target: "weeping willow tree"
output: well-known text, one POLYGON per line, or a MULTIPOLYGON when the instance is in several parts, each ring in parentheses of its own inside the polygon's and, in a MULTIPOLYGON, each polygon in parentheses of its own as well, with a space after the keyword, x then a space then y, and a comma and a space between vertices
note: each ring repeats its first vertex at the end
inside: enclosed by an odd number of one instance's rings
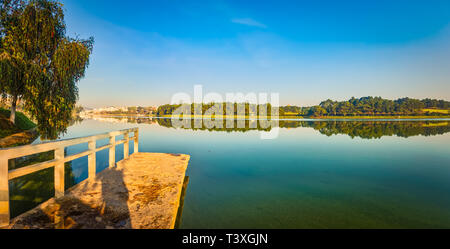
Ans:
POLYGON ((8 0, 0 0, 1 9, 0 46, 0 90, 3 96, 11 100, 11 121, 14 122, 17 102, 22 99, 25 110, 36 120, 41 137, 45 139, 55 139, 63 132, 65 132, 70 123, 73 110, 78 99, 78 91, 77 82, 84 76, 89 63, 89 59, 93 46, 93 38, 85 39, 67 37, 62 4, 51 0, 32 0, 28 1, 8 0))

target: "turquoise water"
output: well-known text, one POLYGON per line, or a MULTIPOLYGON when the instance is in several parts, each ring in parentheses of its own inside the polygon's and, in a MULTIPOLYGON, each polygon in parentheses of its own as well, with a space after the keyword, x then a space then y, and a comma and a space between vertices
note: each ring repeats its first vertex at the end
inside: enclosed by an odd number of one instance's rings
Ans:
MULTIPOLYGON (((191 177, 185 197, 181 228, 450 228, 450 120, 428 121, 330 121, 280 122, 279 138, 272 140, 260 140, 260 131, 249 129, 240 131, 177 129, 171 127, 170 120, 128 119, 113 124, 114 119, 85 120, 70 127, 64 138, 86 136, 125 128, 140 127, 140 151, 190 154, 191 158, 187 174, 191 177)), ((81 158, 70 165, 75 183, 87 179, 87 158, 81 158)), ((107 167, 108 151, 97 153, 97 160, 100 170, 107 167)), ((68 148, 67 153, 72 154, 87 149, 82 146, 68 148)), ((115 155, 122 155, 120 146, 115 155)))

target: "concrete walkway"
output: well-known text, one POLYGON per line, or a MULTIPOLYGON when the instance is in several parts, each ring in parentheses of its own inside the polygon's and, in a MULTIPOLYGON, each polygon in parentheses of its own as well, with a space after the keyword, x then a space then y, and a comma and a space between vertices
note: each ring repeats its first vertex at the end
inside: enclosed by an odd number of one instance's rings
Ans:
POLYGON ((51 229, 55 228, 68 229, 174 229, 176 221, 186 172, 190 156, 173 154, 135 153, 129 159, 118 162, 116 168, 105 170, 97 175, 95 179, 87 180, 67 191, 64 197, 50 200, 30 211, 12 220, 9 228, 14 229, 28 228, 33 229, 51 229))

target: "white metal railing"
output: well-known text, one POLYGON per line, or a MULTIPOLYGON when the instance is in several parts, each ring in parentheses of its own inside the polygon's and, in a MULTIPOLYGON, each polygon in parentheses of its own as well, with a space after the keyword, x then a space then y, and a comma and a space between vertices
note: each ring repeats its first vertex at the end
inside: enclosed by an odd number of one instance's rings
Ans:
POLYGON ((138 153, 139 133, 139 128, 132 128, 93 136, 77 138, 39 144, 22 146, 6 149, 0 149, 0 227, 8 226, 10 221, 9 188, 9 180, 11 180, 49 168, 54 167, 54 177, 55 197, 59 197, 64 196, 65 189, 64 176, 64 167, 65 163, 78 159, 82 157, 88 156, 88 171, 89 179, 95 178, 96 174, 96 153, 109 148, 109 168, 115 167, 115 149, 116 145, 124 144, 124 159, 129 158, 129 141, 134 140, 134 153, 138 153), (54 159, 52 160, 12 170, 8 169, 8 160, 40 153, 54 151, 54 159), (88 150, 77 154, 65 157, 64 151, 66 147, 77 145, 84 143, 88 143, 88 150), (109 144, 96 148, 96 140, 107 139, 109 137, 109 144), (124 135, 124 140, 116 141, 116 136, 124 135), (134 135, 131 139, 129 134, 133 131, 134 135))

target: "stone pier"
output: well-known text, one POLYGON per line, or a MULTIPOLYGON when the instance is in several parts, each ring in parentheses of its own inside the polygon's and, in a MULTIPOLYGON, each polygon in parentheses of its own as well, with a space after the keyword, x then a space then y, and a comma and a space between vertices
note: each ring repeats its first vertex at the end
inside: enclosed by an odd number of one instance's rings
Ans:
POLYGON ((13 229, 120 229, 174 229, 179 214, 181 196, 187 183, 186 170, 190 159, 189 155, 145 153, 136 153, 119 162, 116 167, 108 168, 94 177, 83 182, 66 191, 64 196, 57 198, 53 198, 37 207, 11 220, 8 228, 13 229))

